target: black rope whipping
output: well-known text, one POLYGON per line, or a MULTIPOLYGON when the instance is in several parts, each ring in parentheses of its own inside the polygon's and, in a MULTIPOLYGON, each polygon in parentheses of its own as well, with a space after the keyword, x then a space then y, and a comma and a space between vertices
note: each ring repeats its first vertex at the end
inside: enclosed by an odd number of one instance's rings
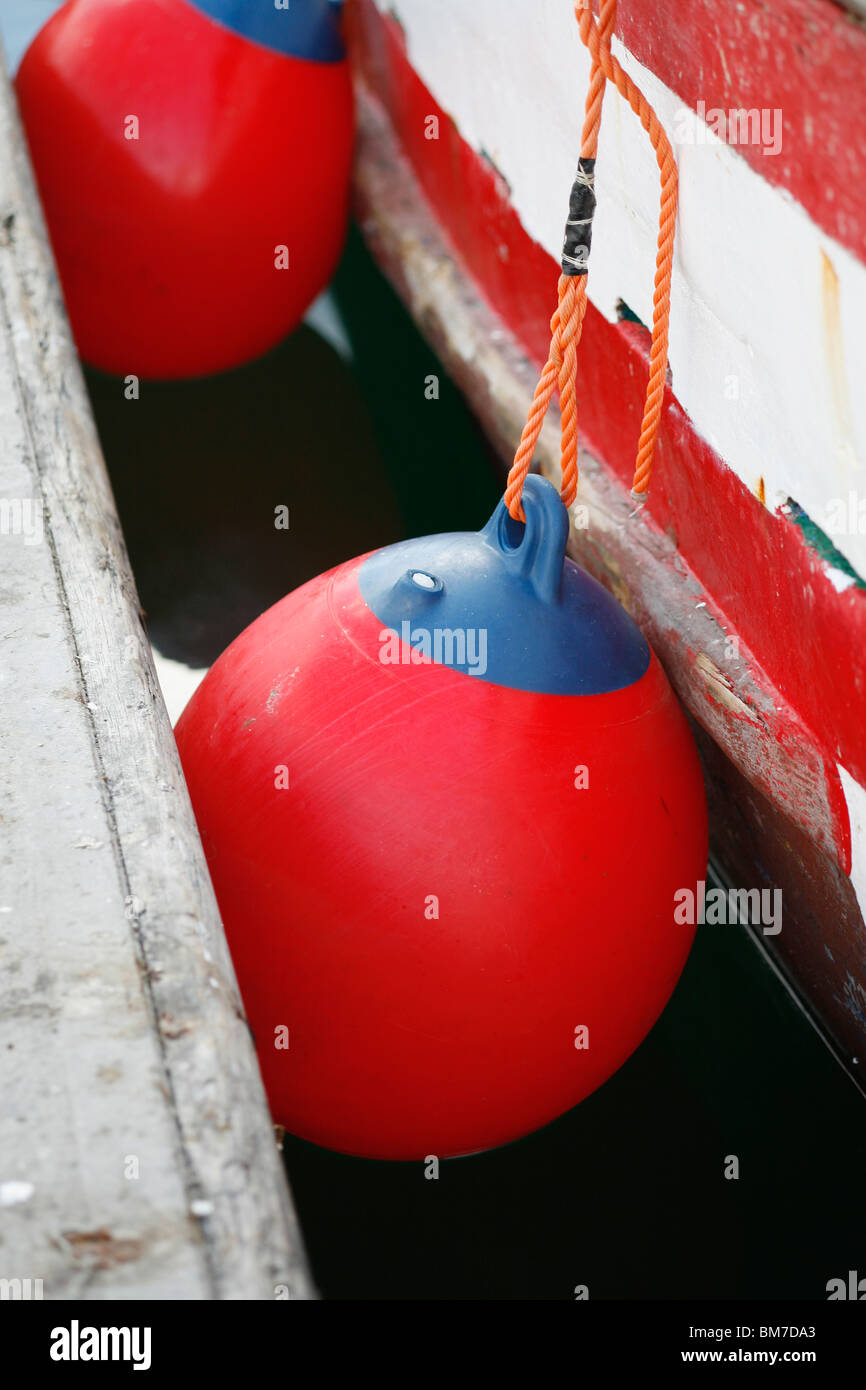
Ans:
POLYGON ((568 276, 579 276, 588 274, 588 262, 591 243, 592 222, 596 206, 594 187, 595 158, 580 158, 569 201, 569 215, 566 224, 561 263, 562 273, 568 276))

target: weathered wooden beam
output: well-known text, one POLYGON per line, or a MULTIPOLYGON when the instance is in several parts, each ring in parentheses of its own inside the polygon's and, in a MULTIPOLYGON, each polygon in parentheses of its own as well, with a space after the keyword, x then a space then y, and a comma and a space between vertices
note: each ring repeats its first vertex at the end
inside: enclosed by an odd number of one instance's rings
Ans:
POLYGON ((209 877, 155 673, 115 508, 66 320, 9 86, 0 71, 0 831, 0 1280, 41 1280, 44 1298, 266 1299, 314 1295, 209 877))

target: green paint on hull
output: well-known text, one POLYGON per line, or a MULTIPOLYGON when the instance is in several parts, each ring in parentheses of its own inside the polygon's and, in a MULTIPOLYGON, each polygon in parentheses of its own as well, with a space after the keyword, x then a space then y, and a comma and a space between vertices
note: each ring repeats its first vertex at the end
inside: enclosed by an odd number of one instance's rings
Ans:
POLYGON ((826 565, 849 576, 853 582, 853 586, 866 591, 866 581, 851 565, 836 547, 830 538, 793 499, 789 498, 781 509, 801 530, 808 544, 826 565))

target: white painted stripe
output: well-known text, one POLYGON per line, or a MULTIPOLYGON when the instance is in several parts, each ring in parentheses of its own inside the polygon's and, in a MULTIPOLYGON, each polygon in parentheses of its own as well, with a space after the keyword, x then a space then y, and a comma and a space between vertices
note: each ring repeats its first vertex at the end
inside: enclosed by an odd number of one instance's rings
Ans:
POLYGON ((866 790, 856 782, 843 766, 837 765, 849 815, 852 857, 850 876, 862 914, 866 920, 866 790))
MULTIPOLYGON (((866 372, 866 266, 820 230, 790 195, 770 185, 618 44, 616 54, 652 104, 677 147, 681 195, 672 302, 670 358, 675 392, 697 428, 751 490, 764 477, 768 507, 774 509, 790 495, 800 504, 859 572, 866 573, 866 517, 840 534, 832 520, 853 488, 866 506, 866 392, 857 389, 866 372)), ((472 148, 488 153, 511 186, 513 201, 527 231, 558 260, 578 151, 589 65, 568 0, 416 0, 375 0, 381 11, 394 10, 406 33, 410 62, 472 148)), ((613 322, 619 297, 647 324, 651 321, 659 174, 648 138, 625 103, 607 88, 596 178, 598 201, 587 290, 594 304, 613 322)))

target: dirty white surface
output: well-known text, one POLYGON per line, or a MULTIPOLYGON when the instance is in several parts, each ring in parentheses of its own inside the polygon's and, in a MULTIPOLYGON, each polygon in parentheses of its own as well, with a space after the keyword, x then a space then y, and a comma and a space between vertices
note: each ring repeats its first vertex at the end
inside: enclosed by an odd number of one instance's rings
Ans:
POLYGON ((38 215, 8 88, 0 72, 0 955, 0 1279, 42 1279, 45 1298, 238 1298, 310 1297, 311 1286, 248 1031, 146 638, 108 484, 38 215))

